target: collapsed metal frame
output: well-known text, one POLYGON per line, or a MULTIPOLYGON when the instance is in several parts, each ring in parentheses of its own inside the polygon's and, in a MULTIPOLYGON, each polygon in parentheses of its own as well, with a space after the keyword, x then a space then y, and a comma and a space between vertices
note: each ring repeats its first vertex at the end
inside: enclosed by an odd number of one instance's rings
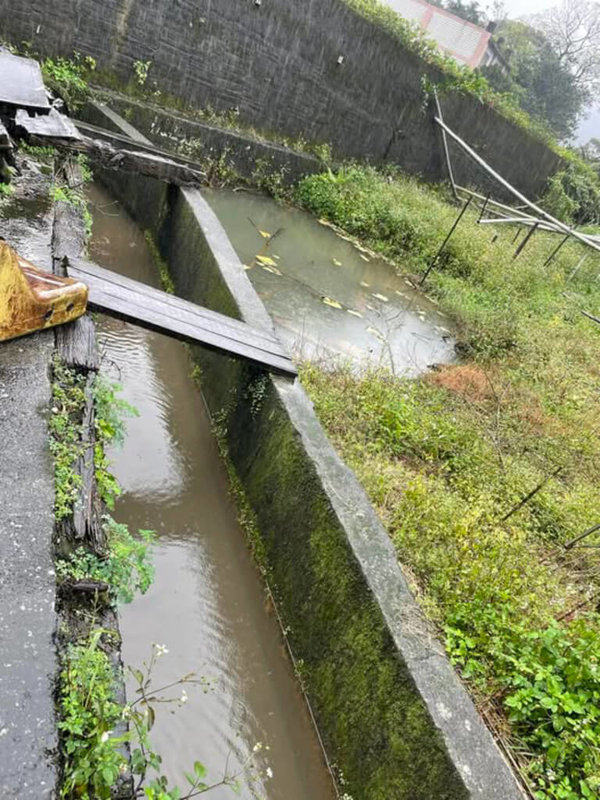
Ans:
MULTIPOLYGON (((467 200, 474 201, 474 205, 480 208, 478 224, 512 224, 530 228, 525 238, 519 245, 515 253, 515 258, 519 255, 535 232, 539 230, 562 234, 563 238, 546 260, 545 265, 551 262, 565 243, 572 238, 600 253, 600 236, 587 235, 564 223, 547 212, 524 195, 495 170, 453 130, 444 122, 440 102, 435 92, 436 113, 433 118, 440 129, 448 176, 454 197, 464 204, 467 200), (491 198, 491 192, 487 196, 458 184, 455 180, 448 143, 449 136, 465 154, 481 168, 498 184, 520 201, 521 205, 511 206, 491 198), (525 209, 529 209, 532 213, 528 213, 525 209)), ((514 239, 516 243, 519 231, 514 239)))

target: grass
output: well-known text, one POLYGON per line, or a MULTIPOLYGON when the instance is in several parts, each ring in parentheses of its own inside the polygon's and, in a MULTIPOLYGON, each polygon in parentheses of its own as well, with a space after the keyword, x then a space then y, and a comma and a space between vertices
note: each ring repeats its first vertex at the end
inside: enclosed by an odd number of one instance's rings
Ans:
MULTIPOLYGON (((499 239, 472 214, 466 216, 427 282, 427 289, 457 327, 462 363, 437 369, 415 381, 376 372, 360 376, 342 368, 332 374, 313 364, 304 366, 301 377, 330 436, 367 490, 391 538, 410 583, 429 616, 436 622, 449 654, 500 737, 510 746, 537 800, 600 798, 600 618, 598 612, 600 562, 596 548, 565 548, 572 539, 600 521, 600 443, 598 427, 598 356, 600 328, 579 312, 600 310, 600 259, 589 251, 586 261, 572 274, 585 251, 580 245, 568 243, 550 265, 543 265, 557 239, 537 233, 516 261, 513 231, 498 225, 499 239), (518 504, 537 488, 537 492, 523 505, 518 504)), ((338 173, 307 177, 299 186, 296 198, 320 217, 325 217, 397 263, 402 272, 422 275, 458 213, 442 191, 398 175, 381 175, 370 169, 351 167, 338 173)), ((581 544, 600 545, 599 536, 591 536, 581 544)))

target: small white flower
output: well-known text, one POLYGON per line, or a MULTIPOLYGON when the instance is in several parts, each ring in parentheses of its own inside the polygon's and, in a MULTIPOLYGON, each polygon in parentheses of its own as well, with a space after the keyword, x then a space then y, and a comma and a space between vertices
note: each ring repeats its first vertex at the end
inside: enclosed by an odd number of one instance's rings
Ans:
POLYGON ((266 774, 268 778, 272 778, 273 776, 273 772, 271 768, 269 767, 267 767, 266 772, 266 774))
POLYGON ((253 748, 253 752, 255 753, 259 752, 262 748, 262 744, 261 742, 257 742, 254 746, 253 748))
POLYGON ((57 414, 59 410, 58 407, 54 406, 53 408, 52 406, 52 413, 57 414))
POLYGON ((180 699, 180 701, 182 704, 187 702, 188 698, 188 697, 187 693, 185 689, 183 689, 180 699))
POLYGON ((108 740, 112 731, 106 731, 102 733, 101 738, 101 742, 104 743, 108 740))
POLYGON ((169 651, 166 645, 160 645, 155 643, 154 645, 156 653, 156 657, 159 657, 163 655, 168 653, 169 651))

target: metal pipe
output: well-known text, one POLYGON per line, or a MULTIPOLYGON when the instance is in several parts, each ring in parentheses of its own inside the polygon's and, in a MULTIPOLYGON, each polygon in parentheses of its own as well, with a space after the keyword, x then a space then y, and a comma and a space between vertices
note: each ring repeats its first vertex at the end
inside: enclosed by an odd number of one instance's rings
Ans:
POLYGON ((570 234, 566 234, 565 236, 552 252, 549 257, 545 261, 543 266, 548 266, 555 257, 563 246, 568 240, 570 238, 570 234))
MULTIPOLYGON (((442 139, 445 156, 446 164, 450 181, 453 194, 456 200, 460 200, 457 192, 450 157, 446 133, 442 128, 442 139)), ((439 118, 443 120, 443 117, 436 89, 434 89, 434 97, 439 118)))
POLYGON ((513 257, 513 261, 517 258, 525 247, 528 242, 538 228, 538 222, 528 231, 527 235, 524 239, 519 245, 513 257))
POLYGON ((423 285, 424 281, 425 281, 443 250, 472 201, 472 198, 469 198, 461 210, 458 216, 454 222, 450 230, 432 261, 430 263, 422 277, 418 285, 423 285))
POLYGON ((565 233, 568 233, 578 240, 590 247, 600 252, 600 245, 595 244, 584 235, 569 228, 569 226, 563 223, 535 204, 527 198, 498 173, 459 136, 451 129, 437 116, 435 120, 459 146, 479 164, 485 170, 516 197, 543 218, 556 226, 565 233))

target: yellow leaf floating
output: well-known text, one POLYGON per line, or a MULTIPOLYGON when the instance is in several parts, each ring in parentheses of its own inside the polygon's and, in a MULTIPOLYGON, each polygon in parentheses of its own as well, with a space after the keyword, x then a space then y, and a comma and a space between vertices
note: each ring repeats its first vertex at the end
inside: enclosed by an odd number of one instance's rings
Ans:
POLYGON ((322 302, 327 305, 333 308, 340 309, 342 308, 342 305, 337 301, 331 298, 327 297, 322 297, 322 302))
POLYGON ((383 302, 388 302, 388 297, 385 296, 379 293, 372 293, 372 296, 377 299, 383 302))
POLYGON ((355 310, 351 309, 347 309, 347 313, 357 317, 362 318, 363 315, 359 312, 355 310))
POLYGON ((263 265, 276 266, 276 264, 274 260, 268 256, 261 255, 257 255, 256 260, 263 265))
POLYGON ((267 239, 271 238, 271 234, 268 232, 259 229, 259 232, 262 237, 266 239, 267 239))
POLYGON ((334 265, 339 267, 342 266, 342 262, 335 258, 335 257, 331 259, 334 265))
POLYGON ((371 327, 367 327, 367 332, 368 332, 375 336, 381 343, 385 343, 387 341, 386 340, 382 333, 375 328, 371 327))

